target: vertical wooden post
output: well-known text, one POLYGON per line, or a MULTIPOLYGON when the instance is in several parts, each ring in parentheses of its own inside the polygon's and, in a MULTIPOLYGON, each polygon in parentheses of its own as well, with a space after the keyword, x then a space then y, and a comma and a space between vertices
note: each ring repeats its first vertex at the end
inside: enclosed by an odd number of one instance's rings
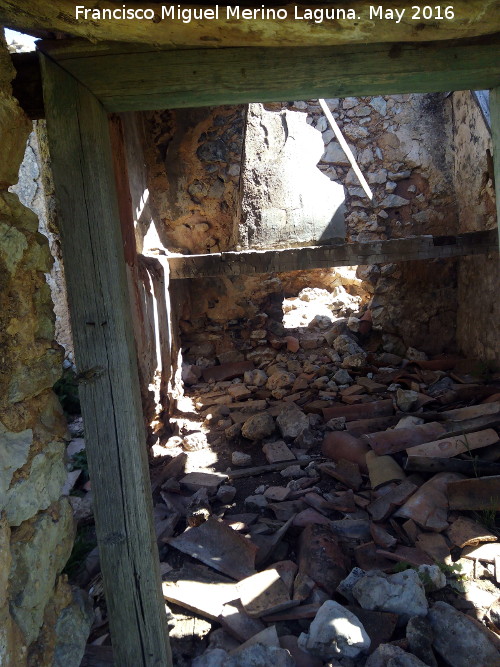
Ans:
POLYGON ((43 86, 50 150, 60 216, 60 227, 77 366, 81 378, 80 395, 85 426, 86 443, 95 504, 95 519, 115 663, 121 667, 164 667, 172 665, 159 572, 159 561, 153 527, 151 494, 135 352, 110 144, 107 115, 97 97, 54 62, 41 55, 43 86))
MULTIPOLYGON (((500 87, 496 87, 490 90, 490 114, 492 138, 493 150, 495 185, 497 220, 497 224, 500 231, 500 87)), ((499 242, 500 240, 500 232, 499 234, 499 242)))

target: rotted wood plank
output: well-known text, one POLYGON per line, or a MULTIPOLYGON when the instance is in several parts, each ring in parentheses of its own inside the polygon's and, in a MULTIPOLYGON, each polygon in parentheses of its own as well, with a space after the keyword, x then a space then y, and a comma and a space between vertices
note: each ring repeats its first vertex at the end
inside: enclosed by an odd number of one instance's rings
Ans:
MULTIPOLYGON (((71 0, 36 0, 24 1, 0 0, 0 24, 25 31, 46 29, 83 37, 92 41, 114 40, 177 46, 207 46, 211 47, 234 46, 293 46, 383 42, 394 40, 401 42, 443 40, 483 35, 500 31, 500 17, 496 0, 456 0, 452 2, 453 18, 445 10, 446 2, 439 13, 433 5, 430 14, 421 11, 422 6, 431 3, 414 0, 412 4, 395 0, 384 3, 382 15, 373 13, 377 7, 366 0, 348 0, 341 5, 345 14, 337 14, 320 22, 318 13, 312 19, 306 16, 305 9, 321 12, 338 8, 338 3, 326 3, 319 5, 293 5, 285 3, 272 9, 286 13, 286 18, 274 20, 260 11, 260 3, 256 3, 258 11, 250 20, 228 12, 223 4, 216 16, 213 6, 206 3, 204 18, 187 21, 165 17, 160 4, 145 5, 154 9, 154 16, 109 19, 103 14, 76 15, 75 8, 78 4, 71 0), (398 23, 386 13, 387 8, 395 18, 396 11, 401 15, 398 23)), ((123 3, 115 0, 104 3, 81 3, 81 7, 98 7, 121 11, 123 3)), ((127 2, 126 7, 131 10, 144 9, 144 3, 127 2)), ((200 5, 181 4, 186 16, 190 10, 200 10, 200 5)), ((253 3, 245 3, 247 9, 253 3)))
POLYGON ((197 278, 224 275, 247 275, 333 267, 428 259, 497 252, 497 231, 492 231, 464 234, 454 237, 440 237, 424 236, 366 243, 352 243, 328 246, 318 246, 276 250, 259 250, 198 255, 169 256, 169 262, 171 279, 197 278))
POLYGON ((42 56, 41 60, 50 151, 58 201, 60 226, 76 359, 80 381, 80 396, 86 431, 86 445, 95 503, 96 526, 111 633, 116 664, 132 667, 161 667, 172 665, 159 572, 159 562, 152 520, 152 504, 135 348, 132 332, 122 239, 113 170, 107 113, 93 95, 55 63, 42 56))
POLYGON ((273 47, 257 48, 189 49, 170 51, 139 48, 132 53, 128 44, 121 48, 115 44, 91 46, 81 43, 73 44, 60 40, 39 43, 37 47, 55 59, 78 80, 91 90, 108 111, 123 111, 204 106, 299 99, 322 98, 489 88, 500 84, 500 34, 477 39, 442 42, 395 44, 382 43, 285 49, 273 47))

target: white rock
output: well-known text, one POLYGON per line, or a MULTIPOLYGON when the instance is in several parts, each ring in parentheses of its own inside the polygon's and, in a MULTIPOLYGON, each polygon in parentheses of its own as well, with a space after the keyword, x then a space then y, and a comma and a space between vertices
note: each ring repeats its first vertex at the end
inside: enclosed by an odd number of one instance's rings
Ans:
POLYGON ((251 455, 238 451, 233 451, 231 457, 232 464, 239 467, 243 467, 251 465, 252 461, 251 455))
POLYGON ((398 388, 396 394, 396 402, 399 408, 404 412, 409 412, 417 406, 419 398, 419 394, 417 392, 410 390, 405 390, 398 388))
POLYGON ((352 589, 355 584, 366 575, 366 572, 360 568, 356 567, 351 570, 351 571, 347 577, 343 580, 342 580, 337 588, 337 592, 344 596, 350 603, 354 603, 355 600, 352 594, 352 589))
POLYGON ((266 373, 262 370, 258 369, 247 371, 244 374, 244 384, 250 385, 258 387, 263 386, 266 384, 268 377, 266 373))
POLYGON ((297 438, 303 431, 309 427, 309 421, 307 415, 294 403, 292 402, 281 411, 276 420, 277 425, 284 439, 288 441, 297 438))
POLYGON ((185 436, 183 439, 183 448, 187 451, 195 451, 203 449, 208 446, 206 435, 201 432, 197 432, 185 436))
POLYGON ((355 658, 361 653, 369 649, 371 642, 362 624, 354 614, 333 600, 328 600, 320 608, 310 626, 308 634, 302 633, 299 638, 299 647, 305 651, 324 660, 328 660, 335 657, 355 658))
POLYGON ((411 347, 409 347, 406 351, 406 358, 411 361, 424 361, 428 359, 428 358, 425 352, 420 351, 415 348, 411 347))
POLYGON ((341 369, 335 373, 333 377, 336 383, 343 385, 349 384, 353 382, 353 379, 346 369, 341 369))
POLYGON ((397 424, 395 425, 394 429, 409 428, 425 423, 424 419, 416 416, 410 415, 401 418, 397 424))
POLYGON ((352 593, 362 608, 371 610, 392 612, 401 615, 403 619, 407 620, 412 616, 423 616, 427 615, 428 605, 424 588, 417 572, 412 569, 390 575, 375 570, 369 572, 353 586, 352 593))
POLYGON ((425 589, 427 592, 431 592, 439 590, 443 588, 447 585, 446 577, 443 571, 436 565, 431 565, 423 564, 418 567, 418 572, 425 589))

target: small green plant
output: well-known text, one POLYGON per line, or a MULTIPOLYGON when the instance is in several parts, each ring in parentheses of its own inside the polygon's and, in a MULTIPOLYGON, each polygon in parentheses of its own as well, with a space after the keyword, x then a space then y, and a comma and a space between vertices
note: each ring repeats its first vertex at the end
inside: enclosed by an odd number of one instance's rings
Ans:
POLYGON ((64 369, 61 378, 53 385, 53 389, 59 399, 64 411, 68 415, 77 415, 81 413, 80 402, 78 392, 78 386, 75 373, 70 369, 64 369))
POLYGON ((465 579, 465 575, 462 570, 462 565, 456 562, 449 564, 442 561, 435 561, 435 563, 444 574, 448 578, 454 578, 458 580, 461 580, 465 579))
POLYGON ((71 554, 62 572, 67 575, 70 580, 74 579, 81 571, 86 558, 89 553, 97 544, 93 527, 85 526, 78 529, 71 554))
POLYGON ((85 449, 82 449, 74 454, 71 458, 70 462, 72 470, 78 469, 82 470, 81 478, 83 483, 89 480, 89 473, 87 457, 87 453, 85 449))
POLYGON ((395 573, 402 572, 403 572, 409 569, 415 569, 410 563, 405 561, 401 561, 396 564, 393 569, 395 573))
MULTIPOLYGON (((484 509, 474 513, 475 518, 481 523, 486 526, 489 530, 496 533, 496 518, 497 510, 492 508, 488 509, 484 509)), ((493 498, 490 498, 492 507, 499 504, 495 503, 493 498)))

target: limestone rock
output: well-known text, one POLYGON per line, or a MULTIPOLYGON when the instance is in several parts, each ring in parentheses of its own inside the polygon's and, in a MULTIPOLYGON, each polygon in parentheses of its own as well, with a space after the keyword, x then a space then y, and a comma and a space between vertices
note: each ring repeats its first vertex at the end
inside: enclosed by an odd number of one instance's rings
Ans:
POLYGON ((227 504, 232 502, 236 494, 236 488, 230 485, 221 485, 218 490, 216 496, 217 500, 218 500, 224 504, 227 504))
POLYGON ((328 660, 335 657, 355 658, 361 653, 369 649, 371 642, 363 626, 357 617, 343 606, 332 600, 328 600, 320 608, 310 626, 308 634, 302 634, 299 639, 299 647, 315 656, 328 660))
POLYGON ((265 385, 268 379, 267 374, 263 370, 257 369, 252 370, 244 372, 244 384, 248 385, 260 387, 265 385))
POLYGON ((255 441, 260 440, 271 435, 275 429, 274 419, 266 412, 253 415, 243 423, 241 432, 244 437, 250 440, 255 441))
POLYGON ((201 432, 196 432, 191 434, 186 435, 183 439, 183 449, 187 451, 197 451, 206 448, 208 444, 207 439, 205 434, 201 432))
POLYGON ((446 577, 443 571, 436 565, 431 565, 423 564, 418 567, 418 573, 425 588, 426 592, 430 592, 439 590, 443 588, 447 585, 446 577))
POLYGON ((266 667, 271 665, 274 667, 295 667, 295 662, 287 650, 271 646, 265 646, 262 644, 254 644, 231 656, 220 666, 223 667, 266 667))
POLYGON ((62 488, 66 480, 67 474, 63 461, 65 447, 64 442, 50 442, 40 453, 35 455, 29 467, 29 474, 20 478, 5 494, 4 509, 11 525, 17 526, 36 514, 39 510, 43 510, 60 497, 62 488))
POLYGON ((434 633, 433 647, 446 661, 452 667, 470 667, 472 661, 475 667, 492 667, 500 664, 500 658, 499 653, 493 645, 468 617, 445 602, 436 602, 429 611, 428 617, 434 633))
POLYGON ((263 494, 257 494, 248 496, 245 500, 245 505, 247 509, 254 511, 259 511, 265 508, 268 504, 267 500, 263 494))
POLYGON ((295 381, 296 377, 293 373, 290 373, 284 370, 279 370, 270 376, 266 383, 266 388, 270 390, 280 389, 284 388, 291 387, 295 381))
POLYGON ((10 403, 15 403, 30 398, 53 386, 53 385, 59 378, 61 374, 60 368, 62 361, 62 350, 57 350, 50 348, 39 357, 31 360, 29 364, 23 363, 18 364, 12 371, 8 387, 7 394, 10 403))
POLYGON ((56 637, 56 644, 54 654, 53 667, 77 667, 81 662, 85 649, 86 642, 94 619, 93 606, 84 592, 79 589, 73 589, 73 602, 62 610, 57 620, 55 631, 56 637))
POLYGON ((250 466, 252 462, 252 458, 251 455, 238 451, 233 451, 231 455, 231 460, 232 464, 239 467, 243 467, 250 466))
POLYGON ((412 616, 426 616, 428 605, 423 585, 416 571, 411 569, 391 575, 374 570, 369 572, 352 587, 352 594, 362 608, 371 610, 386 611, 396 613, 407 619, 412 616))
POLYGON ((19 105, 16 99, 4 90, 0 90, 0 142, 5 158, 1 161, 0 170, 0 188, 5 190, 9 186, 17 183, 19 168, 24 156, 25 148, 27 139, 32 129, 31 123, 19 105))
POLYGON ((432 649, 433 633, 431 626, 427 618, 418 616, 410 618, 408 622, 406 630, 406 634, 411 652, 415 655, 427 665, 431 667, 437 667, 437 662, 432 649))
POLYGON ((64 498, 48 510, 23 523, 13 536, 11 544, 12 558, 12 565, 10 581, 11 591, 11 611, 23 634, 28 645, 37 637, 42 623, 45 606, 51 595, 55 580, 68 560, 73 545, 73 514, 69 502, 64 498))
POLYGON ((309 427, 309 421, 306 414, 292 402, 291 402, 281 411, 276 420, 276 422, 283 438, 288 441, 297 438, 303 431, 309 427))
POLYGON ((4 425, 0 421, 0 508, 4 507, 6 501, 6 497, 14 472, 26 463, 32 441, 33 433, 31 429, 26 429, 19 432, 11 432, 6 429, 4 425))
POLYGON ((353 382, 353 379, 346 369, 341 369, 335 373, 333 377, 336 383, 341 384, 339 385, 349 384, 353 382))
POLYGON ((427 667, 425 663, 415 656, 405 651, 398 646, 390 644, 383 644, 378 647, 368 659, 364 667, 427 667))
POLYGON ((413 410, 418 404, 419 396, 418 392, 410 390, 405 390, 398 388, 396 394, 396 400, 397 404, 401 411, 405 412, 409 412, 413 410))
POLYGON ((356 342, 352 337, 346 334, 342 334, 337 336, 333 342, 333 347, 339 354, 344 355, 353 355, 361 353, 366 356, 364 352, 360 346, 356 342))

